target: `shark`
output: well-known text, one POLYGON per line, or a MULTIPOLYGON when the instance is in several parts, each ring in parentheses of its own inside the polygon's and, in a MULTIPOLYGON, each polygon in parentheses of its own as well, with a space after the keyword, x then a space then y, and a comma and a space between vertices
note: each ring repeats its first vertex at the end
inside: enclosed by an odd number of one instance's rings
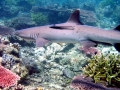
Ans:
POLYGON ((70 16, 68 20, 64 23, 50 25, 40 26, 29 28, 24 29, 15 31, 14 34, 20 37, 21 37, 26 40, 31 40, 36 42, 36 46, 38 47, 42 47, 46 44, 51 42, 62 43, 81 43, 84 47, 89 49, 91 47, 95 47, 99 44, 113 45, 118 52, 120 52, 120 26, 119 24, 116 28, 109 30, 107 30, 100 28, 92 26, 86 25, 83 24, 80 19, 80 11, 81 10, 77 9, 73 11, 73 12, 70 16))

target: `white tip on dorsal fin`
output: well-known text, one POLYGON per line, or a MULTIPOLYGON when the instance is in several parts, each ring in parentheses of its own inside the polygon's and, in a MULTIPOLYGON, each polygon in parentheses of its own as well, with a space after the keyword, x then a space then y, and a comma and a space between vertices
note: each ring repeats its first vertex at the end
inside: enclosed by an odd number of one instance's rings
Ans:
POLYGON ((74 11, 69 18, 67 22, 70 23, 82 24, 80 20, 80 10, 78 9, 74 11))

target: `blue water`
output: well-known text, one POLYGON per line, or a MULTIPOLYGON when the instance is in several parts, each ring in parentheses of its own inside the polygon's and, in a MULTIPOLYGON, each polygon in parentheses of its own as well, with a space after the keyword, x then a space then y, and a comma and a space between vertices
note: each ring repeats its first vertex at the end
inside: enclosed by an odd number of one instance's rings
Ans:
MULTIPOLYGON (((52 24, 65 22, 68 18, 72 12, 68 13, 67 12, 68 8, 70 10, 81 9, 93 12, 95 15, 96 20, 95 23, 92 24, 88 22, 85 21, 88 19, 84 19, 87 17, 83 17, 82 20, 85 24, 101 27, 106 28, 112 28, 119 24, 120 22, 119 17, 120 19, 120 0, 41 0, 43 1, 39 0, 1 0, 0 3, 0 18, 4 23, 6 25, 17 29, 21 29, 21 28, 17 28, 19 27, 19 25, 16 27, 14 24, 10 25, 8 25, 8 20, 13 20, 13 18, 24 17, 26 17, 30 19, 36 23, 34 24, 38 26, 43 25, 52 24), (39 17, 42 18, 44 19, 37 19, 39 16, 41 14, 46 17, 39 17), (66 10, 66 13, 62 12, 62 10, 66 10), (44 9, 48 9, 45 11, 46 10, 41 10, 40 8, 44 9), (38 14, 39 12, 39 15, 38 14), (44 23, 41 23, 42 22, 44 23)), ((15 22, 11 22, 9 23, 14 23, 15 22)), ((27 28, 28 27, 23 27, 23 28, 27 28)), ((93 18, 92 20, 94 21, 93 18)), ((32 26, 34 26, 33 24, 32 26)))

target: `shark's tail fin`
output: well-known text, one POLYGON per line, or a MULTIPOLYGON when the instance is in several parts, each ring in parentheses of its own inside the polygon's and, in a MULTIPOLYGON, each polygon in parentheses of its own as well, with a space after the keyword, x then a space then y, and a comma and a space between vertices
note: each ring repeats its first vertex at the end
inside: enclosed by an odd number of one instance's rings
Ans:
MULTIPOLYGON (((120 43, 115 43, 114 46, 117 51, 120 52, 120 43)), ((113 29, 119 31, 120 31, 120 25, 119 25, 115 28, 113 29)))
POLYGON ((117 51, 120 52, 120 43, 115 43, 114 46, 117 51))
POLYGON ((15 31, 13 28, 8 27, 1 25, 0 26, 0 35, 4 36, 5 35, 13 35, 15 31))
POLYGON ((115 28, 113 29, 119 31, 120 31, 120 25, 119 25, 115 28))

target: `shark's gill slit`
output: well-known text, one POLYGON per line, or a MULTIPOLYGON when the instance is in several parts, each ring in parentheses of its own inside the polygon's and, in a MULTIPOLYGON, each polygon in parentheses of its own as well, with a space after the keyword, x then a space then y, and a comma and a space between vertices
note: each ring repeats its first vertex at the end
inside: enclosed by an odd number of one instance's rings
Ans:
POLYGON ((36 34, 33 34, 33 38, 36 38, 36 34))
POLYGON ((34 35, 35 40, 37 37, 38 39, 38 34, 36 32, 34 35))
POLYGON ((33 38, 37 39, 36 38, 36 34, 37 33, 33 34, 33 38))
POLYGON ((32 33, 30 36, 30 38, 34 38, 32 33))
POLYGON ((36 33, 36 38, 40 37, 39 36, 39 33, 36 33))

